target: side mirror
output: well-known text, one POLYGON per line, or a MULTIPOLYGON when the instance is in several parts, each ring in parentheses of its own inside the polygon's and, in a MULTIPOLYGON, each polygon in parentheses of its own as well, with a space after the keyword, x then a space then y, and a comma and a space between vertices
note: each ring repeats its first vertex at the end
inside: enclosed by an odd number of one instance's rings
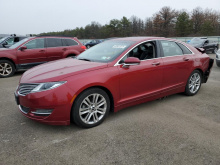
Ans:
POLYGON ((22 46, 18 49, 22 51, 26 49, 28 48, 26 46, 22 46))
POLYGON ((124 62, 123 66, 121 67, 126 68, 127 68, 132 65, 139 65, 141 61, 137 58, 135 57, 128 57, 124 62))

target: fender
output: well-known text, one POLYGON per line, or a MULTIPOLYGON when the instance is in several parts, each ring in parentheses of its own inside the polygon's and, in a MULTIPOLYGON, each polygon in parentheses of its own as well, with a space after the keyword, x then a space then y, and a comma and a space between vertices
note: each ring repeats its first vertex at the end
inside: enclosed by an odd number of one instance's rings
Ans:
POLYGON ((7 59, 11 61, 16 65, 17 63, 17 57, 15 55, 8 53, 2 53, 4 54, 0 53, 0 59, 5 59, 6 60, 7 59))

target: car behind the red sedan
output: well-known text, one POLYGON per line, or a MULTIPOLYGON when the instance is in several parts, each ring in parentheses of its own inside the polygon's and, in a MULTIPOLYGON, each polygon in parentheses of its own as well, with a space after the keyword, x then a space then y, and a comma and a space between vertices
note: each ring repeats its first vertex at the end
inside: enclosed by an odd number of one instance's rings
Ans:
POLYGON ((21 78, 17 89, 14 93, 21 112, 27 117, 40 122, 51 124, 61 124, 68 125, 72 119, 79 126, 88 128, 96 126, 103 122, 110 110, 117 111, 123 108, 159 98, 169 95, 182 92, 190 96, 194 95, 199 91, 201 84, 207 82, 213 63, 213 59, 211 59, 204 53, 191 46, 176 40, 152 37, 132 37, 128 38, 121 38, 109 40, 89 49, 78 56, 74 59, 65 59, 44 64, 36 67, 25 72, 21 78))
POLYGON ((32 67, 46 62, 64 58, 72 56, 76 56, 78 55, 86 49, 86 47, 79 42, 77 38, 73 37, 48 37, 50 36, 45 37, 41 36, 42 37, 31 37, 24 39, 8 48, 1 48, 0 51, 0 78, 9 77, 11 76, 17 71, 31 68, 32 67))

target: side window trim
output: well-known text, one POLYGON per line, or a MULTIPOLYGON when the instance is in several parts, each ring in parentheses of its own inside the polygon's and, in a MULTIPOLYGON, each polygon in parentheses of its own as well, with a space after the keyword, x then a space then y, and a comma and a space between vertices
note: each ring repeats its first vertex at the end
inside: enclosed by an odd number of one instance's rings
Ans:
POLYGON ((117 61, 114 66, 120 65, 123 64, 119 62, 133 50, 137 47, 148 42, 155 42, 156 49, 154 50, 156 50, 155 54, 155 58, 142 60, 139 61, 143 61, 150 60, 159 58, 163 57, 159 54, 161 54, 160 43, 160 41, 156 40, 146 40, 148 41, 144 41, 140 43, 139 43, 134 46, 129 50, 128 50, 126 54, 117 61))
POLYGON ((45 45, 45 39, 43 38, 35 38, 31 40, 30 40, 22 45, 23 46, 24 46, 29 43, 35 40, 43 39, 44 41, 44 48, 32 48, 35 49, 45 49, 46 48, 45 45))
POLYGON ((185 56, 186 53, 186 55, 189 54, 187 55, 193 54, 191 50, 186 46, 180 43, 176 42, 177 44, 182 50, 185 56), (191 53, 187 53, 181 46, 181 45, 185 47, 187 49, 189 49, 187 50, 191 53))

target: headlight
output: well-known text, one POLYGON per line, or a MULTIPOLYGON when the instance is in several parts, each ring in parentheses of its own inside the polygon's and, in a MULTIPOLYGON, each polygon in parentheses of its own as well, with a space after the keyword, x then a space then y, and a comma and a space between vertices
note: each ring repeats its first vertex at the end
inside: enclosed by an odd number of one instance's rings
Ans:
POLYGON ((53 89, 60 86, 65 83, 67 82, 65 81, 61 81, 63 82, 53 82, 41 83, 30 92, 38 92, 48 90, 53 89))

